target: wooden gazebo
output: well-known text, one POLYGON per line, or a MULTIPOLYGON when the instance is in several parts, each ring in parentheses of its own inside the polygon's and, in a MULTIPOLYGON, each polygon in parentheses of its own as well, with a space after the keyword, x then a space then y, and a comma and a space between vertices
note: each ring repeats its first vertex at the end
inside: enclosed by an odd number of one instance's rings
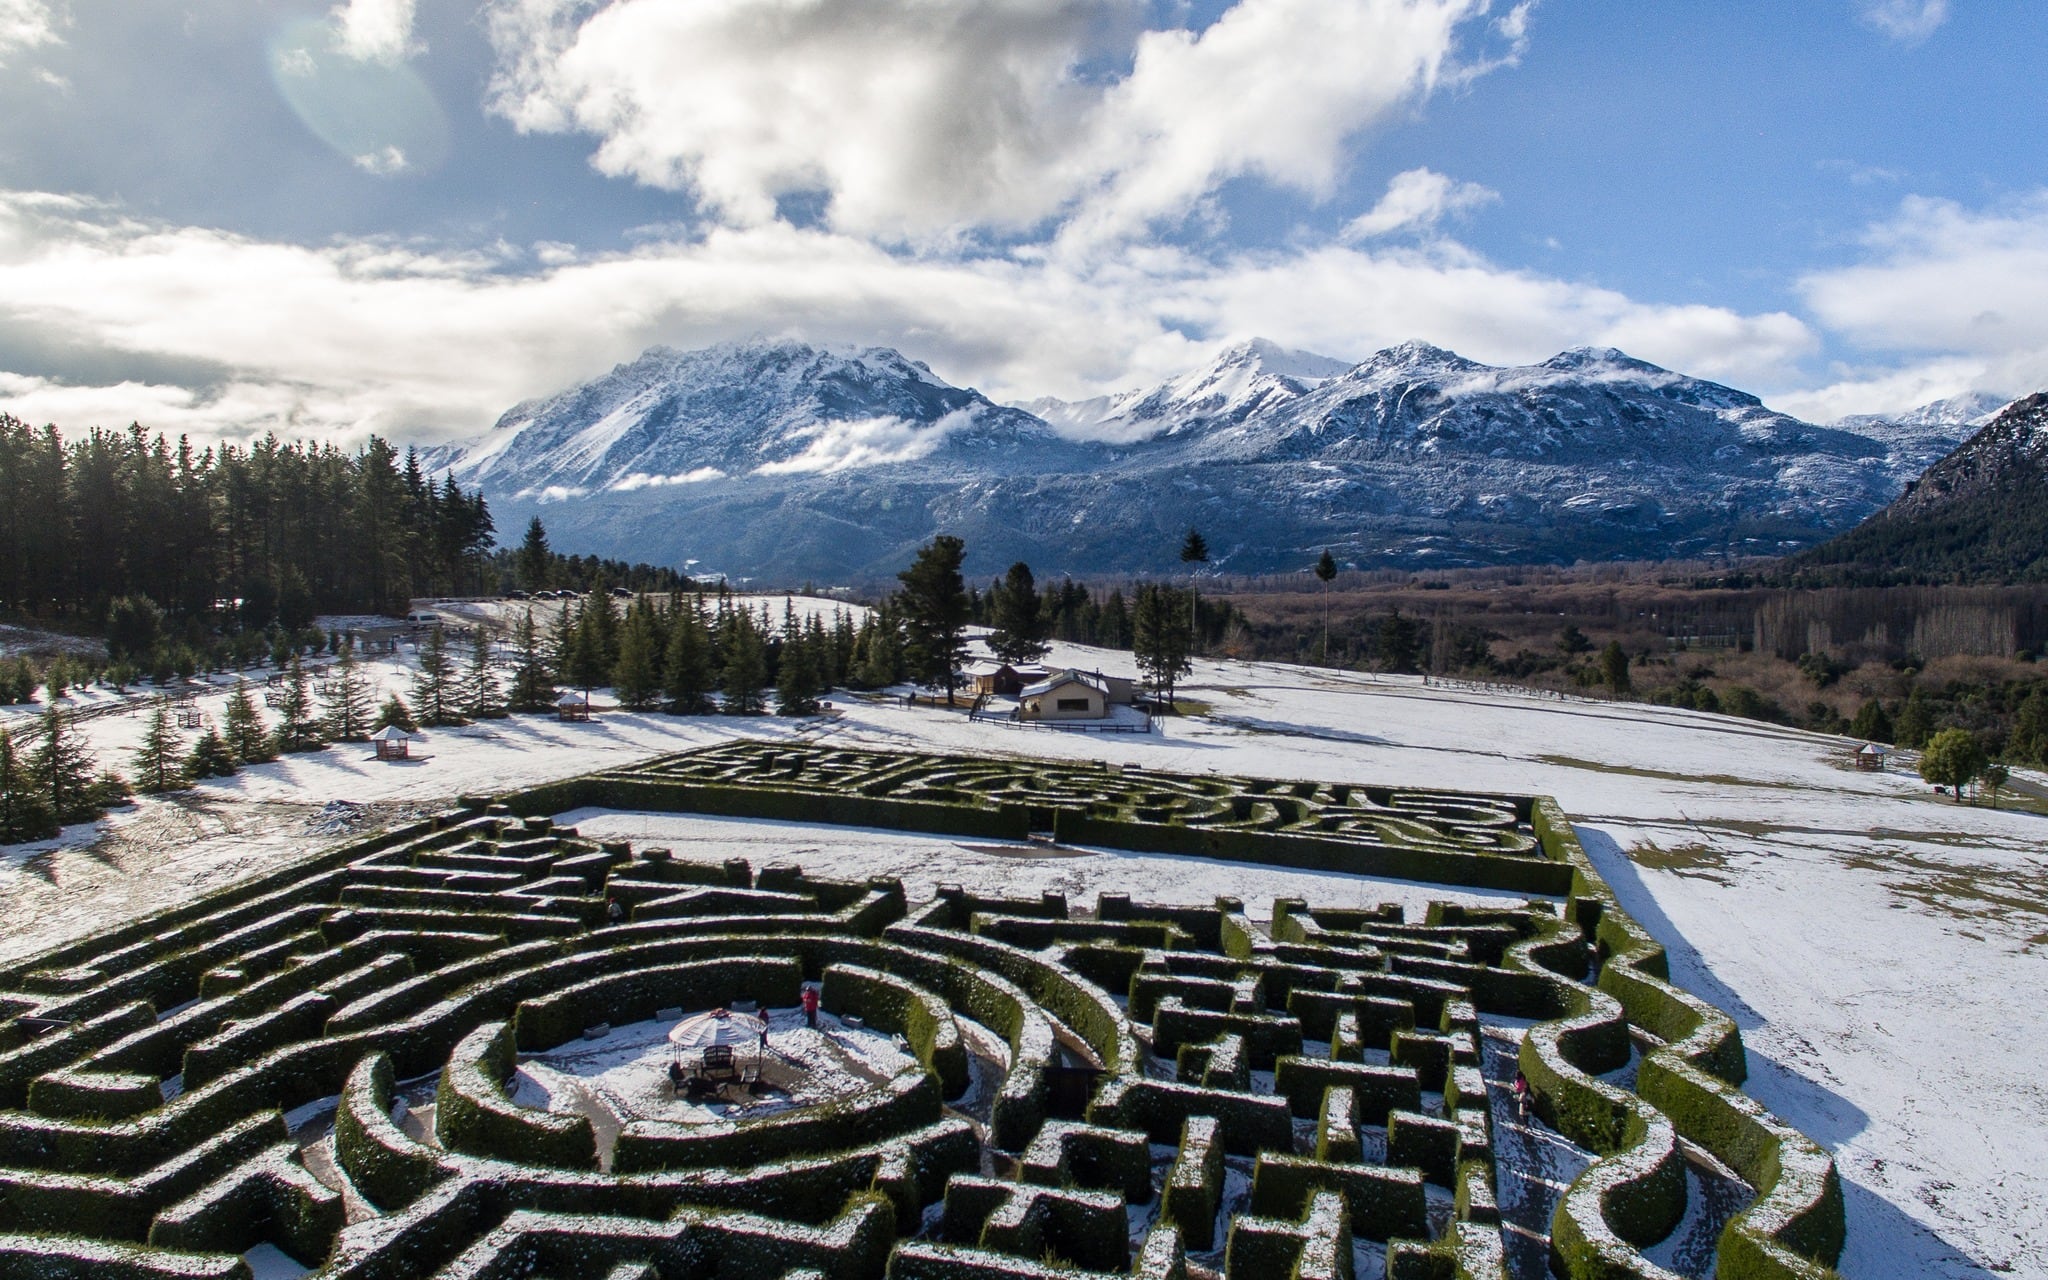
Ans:
POLYGON ((569 692, 563 694, 556 703, 558 720, 565 722, 589 722, 592 718, 592 710, 587 694, 569 692))
POLYGON ((375 758, 379 760, 405 760, 410 758, 411 734, 396 725, 388 725, 370 736, 375 749, 375 758))

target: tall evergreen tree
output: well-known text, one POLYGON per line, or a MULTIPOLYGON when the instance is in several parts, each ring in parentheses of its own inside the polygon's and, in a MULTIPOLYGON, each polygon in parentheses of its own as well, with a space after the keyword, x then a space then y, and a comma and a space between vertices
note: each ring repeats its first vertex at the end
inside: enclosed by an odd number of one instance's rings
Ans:
POLYGON ((1858 710, 1850 725, 1850 735, 1872 742, 1890 743, 1893 738, 1893 727, 1891 719, 1881 701, 1874 698, 1865 701, 1858 710))
POLYGON ((1314 574, 1322 584, 1323 618, 1321 660, 1327 664, 1329 643, 1329 586, 1339 570, 1330 549, 1325 548, 1314 569, 1314 574))
POLYGON ((1922 689, 1915 686, 1895 722, 1896 745, 1910 749, 1921 749, 1934 734, 1935 727, 1932 710, 1922 689))
POLYGON ((1043 642, 1047 627, 1041 613, 1041 600, 1030 566, 1020 561, 1010 567, 1004 579, 991 589, 993 630, 988 639, 989 648, 1001 660, 1012 663, 1033 661, 1045 654, 1049 647, 1043 642))
POLYGON ((266 762, 277 758, 272 742, 246 682, 239 682, 227 701, 224 718, 224 735, 237 761, 243 764, 266 762))
POLYGON ((614 669, 611 682, 622 704, 631 710, 651 709, 661 698, 663 691, 662 667, 665 650, 661 628, 648 597, 640 596, 631 606, 621 627, 620 655, 614 669))
POLYGON ((59 828, 27 762, 21 758, 10 731, 0 726, 0 845, 46 839, 57 834, 59 828))
POLYGON ((566 681, 570 678, 568 674, 574 655, 581 608, 580 604, 573 605, 565 601, 561 605, 549 629, 546 650, 546 667, 566 681))
POLYGON ((1180 606, 1179 593, 1167 587, 1147 583, 1139 587, 1132 622, 1134 655, 1138 665, 1162 702, 1171 706, 1177 680, 1191 671, 1192 634, 1187 614, 1180 606))
POLYGON ((373 692, 355 657, 353 646, 344 641, 338 654, 328 692, 323 697, 327 733, 336 740, 348 743, 366 739, 374 706, 373 692))
POLYGON ((1630 670, 1627 655, 1618 641, 1610 641, 1601 654, 1602 677, 1614 697, 1623 697, 1631 692, 1630 670))
POLYGON ((159 703, 154 710, 143 737, 133 757, 135 783, 138 789, 146 793, 159 793, 181 788, 185 782, 182 765, 182 744, 171 724, 167 705, 159 703))
POLYGON ((819 696, 824 690, 818 674, 817 651, 812 642, 794 626, 786 630, 777 681, 777 714, 784 716, 804 716, 817 714, 819 710, 819 696))
POLYGON ((412 682, 412 704, 420 724, 430 727, 461 723, 454 661, 448 650, 443 626, 435 624, 420 645, 418 670, 412 682))
POLYGON ((756 714, 762 710, 762 691, 767 679, 766 659, 762 637, 752 614, 744 607, 731 611, 725 628, 725 662, 721 681, 725 713, 736 715, 756 714))
POLYGON ((468 660, 462 671, 460 709, 462 715, 471 720, 502 718, 506 713, 503 694, 492 666, 493 658, 489 633, 480 625, 474 629, 468 660))
POLYGON ((521 585, 530 591, 542 589, 547 586, 553 557, 544 526, 537 514, 531 520, 517 555, 517 570, 521 585))
POLYGON ((953 535, 939 535, 920 549, 912 565, 897 576, 904 586, 897 594, 906 638, 905 650, 912 676, 928 687, 944 684, 948 705, 953 705, 957 670, 966 655, 964 636, 970 605, 961 570, 965 542, 953 535))
POLYGON ((1130 614, 1121 589, 1113 588, 1100 608, 1094 642, 1105 647, 1127 650, 1132 645, 1130 614))
POLYGON ((94 788, 96 764, 86 744, 63 709, 51 705, 41 717, 41 738, 27 763, 28 770, 51 813, 61 825, 97 818, 102 810, 95 802, 94 788))
POLYGON ((538 634, 532 609, 528 607, 515 625, 512 642, 516 669, 510 693, 510 709, 519 712, 545 711, 552 706, 555 694, 554 681, 538 634))
POLYGON ((672 611, 669 639, 665 657, 664 690, 670 713, 682 715, 697 715, 707 709, 714 682, 709 639, 705 623, 703 597, 697 596, 689 600, 681 600, 672 611))
POLYGON ((276 737, 279 749, 287 753, 317 750, 322 746, 314 701, 306 672, 298 655, 294 653, 287 664, 287 676, 276 737))

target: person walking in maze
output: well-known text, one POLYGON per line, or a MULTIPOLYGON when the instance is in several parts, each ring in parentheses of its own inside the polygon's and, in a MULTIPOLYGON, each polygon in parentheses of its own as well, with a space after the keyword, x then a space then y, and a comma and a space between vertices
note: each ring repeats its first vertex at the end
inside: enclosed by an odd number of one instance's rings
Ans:
POLYGON ((1526 1120, 1530 1091, 1530 1087, 1523 1073, 1518 1069, 1512 1088, 1519 1119, 1526 1120))
POLYGON ((814 985, 805 984, 801 992, 801 1005, 807 1026, 816 1029, 819 1004, 818 988, 814 985))

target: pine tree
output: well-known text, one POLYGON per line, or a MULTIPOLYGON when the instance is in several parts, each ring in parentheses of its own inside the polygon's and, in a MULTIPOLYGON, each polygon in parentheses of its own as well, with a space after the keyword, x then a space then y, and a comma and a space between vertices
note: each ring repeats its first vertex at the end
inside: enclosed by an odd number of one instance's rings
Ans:
POLYGON ((1047 628, 1041 612, 1041 599, 1029 565, 1020 561, 1011 566, 1003 580, 991 589, 993 630, 988 639, 989 647, 996 657, 1006 662, 1030 662, 1040 657, 1049 650, 1043 639, 1047 628))
POLYGON ((1632 692, 1628 657, 1618 641, 1610 641, 1601 654, 1601 667, 1603 678, 1613 696, 1622 697, 1632 692))
POLYGON ((1130 614, 1123 594, 1120 589, 1113 588, 1100 610, 1095 634, 1092 638, 1094 642, 1106 647, 1118 649, 1129 649, 1132 643, 1130 614))
POLYGON ((497 678, 492 669, 492 655, 489 634, 479 625, 474 632, 469 658, 462 674, 460 707, 463 715, 472 720, 502 718, 506 713, 503 696, 497 678))
POLYGON ((964 638, 970 603, 960 570, 964 555, 964 541, 952 535, 938 535, 919 551, 912 565, 897 576, 904 585, 897 595, 906 635, 905 648, 912 676, 928 687, 944 684, 949 706, 953 705, 957 670, 966 653, 964 638))
POLYGON ((135 780, 138 788, 146 793, 158 793, 178 789, 184 785, 181 754, 182 744, 171 725, 168 707, 160 702, 153 713, 142 741, 134 755, 135 780))
POLYGON ((1922 689, 1916 687, 1908 697, 1894 724, 1897 745, 1909 749, 1918 749, 1925 746, 1934 733, 1933 713, 1922 689))
POLYGON ((2019 708, 2009 733, 2005 754, 2015 761, 2040 765, 2048 764, 2048 685, 2037 685, 2019 708))
POLYGON ((184 772, 188 780, 196 781, 207 778, 232 776, 239 769, 234 752, 228 741, 209 725, 184 761, 184 772))
POLYGON ((777 714, 783 716, 804 716, 817 714, 819 710, 819 695, 822 689, 817 670, 816 650, 808 639, 792 628, 785 638, 777 684, 777 714))
POLYGON ((620 655, 612 675, 612 683, 622 704, 631 710, 645 710, 654 706, 663 694, 662 663, 665 650, 659 622, 647 597, 641 596, 631 605, 621 629, 620 655))
POLYGON ((1849 731, 1852 736, 1871 742, 1891 743, 1894 731, 1891 719, 1880 701, 1873 698, 1864 702, 1850 724, 1849 731))
POLYGON ((394 726, 414 733, 419 727, 411 711, 399 695, 393 694, 380 707, 372 726, 372 732, 394 726))
POLYGON ((1337 574, 1338 568, 1330 550, 1325 548, 1314 569, 1315 575, 1322 584, 1323 620, 1323 634, 1321 660, 1327 664, 1329 643, 1329 585, 1337 574))
POLYGON ((10 732, 0 727, 0 844, 12 844, 44 839, 56 835, 59 828, 26 762, 20 758, 10 732))
POLYGON ((69 824, 97 818, 101 811, 94 801, 96 763, 65 711, 52 705, 41 719, 42 737, 26 766, 51 813, 59 824, 69 824))
POLYGON ((764 644, 754 618, 748 610, 741 608, 733 610, 726 625, 726 660, 721 682, 725 713, 735 715, 757 714, 762 708, 761 692, 767 678, 764 644))
POLYGON ((510 711, 531 712, 549 709, 554 699, 553 677, 549 671, 532 610, 529 606, 515 624, 511 641, 515 668, 508 701, 510 711))
POLYGON ((419 648, 419 669, 412 682, 412 705, 416 708, 420 724, 431 727, 461 723, 455 688, 455 664, 448 652, 443 628, 436 624, 419 648))
POLYGON ((369 722, 374 706, 372 689, 356 661, 352 645, 344 643, 339 651, 329 692, 323 695, 326 731, 334 740, 352 742, 365 740, 369 731, 369 722))
POLYGON ((574 652, 581 606, 564 601, 561 605, 549 630, 546 651, 546 665, 549 671, 566 679, 574 652))
POLYGON ((277 758, 272 743, 246 682, 238 683, 226 704, 224 736, 237 762, 243 764, 263 763, 277 758))
POLYGON ((665 658, 664 689, 670 713, 696 716, 707 708, 713 684, 709 638, 705 629, 703 597, 699 596, 688 602, 680 602, 672 612, 670 632, 665 658))
POLYGON ((521 585, 531 592, 547 586, 553 558, 543 523, 536 515, 531 520, 517 556, 516 564, 521 585))
POLYGON ((1161 702, 1171 705, 1176 681, 1193 669, 1189 656, 1192 638, 1187 616, 1179 607, 1178 592, 1162 586, 1147 584, 1139 588, 1133 619, 1133 651, 1140 669, 1151 683, 1161 702))
POLYGON ((297 654, 293 654, 286 665, 287 677, 276 738, 279 750, 289 753, 317 750, 322 747, 310 685, 301 660, 297 654))
POLYGON ((567 682, 586 691, 607 684, 615 663, 606 657, 605 624, 600 620, 601 614, 609 614, 609 601, 594 596, 579 609, 578 620, 565 664, 562 669, 567 682))

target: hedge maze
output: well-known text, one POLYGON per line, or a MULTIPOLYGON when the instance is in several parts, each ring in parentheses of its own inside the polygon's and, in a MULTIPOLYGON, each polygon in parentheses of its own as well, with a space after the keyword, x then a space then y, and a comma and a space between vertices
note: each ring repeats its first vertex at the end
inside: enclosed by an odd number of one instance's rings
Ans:
POLYGON ((1089 766, 735 744, 464 806, 0 971, 0 1277, 246 1278, 249 1252, 267 1245, 325 1276, 972 1280, 994 1277, 1450 1277, 1506 1275, 1488 1087, 1478 1067, 1481 1015, 1533 1019, 1521 1057, 1542 1117, 1601 1157, 1564 1193, 1551 1226, 1553 1264, 1570 1276, 1666 1276, 1637 1249, 1665 1236, 1686 1210, 1681 1135, 1731 1164, 1758 1193, 1721 1237, 1721 1277, 1822 1277, 1842 1246, 1842 1200, 1831 1160, 1740 1092, 1744 1053, 1732 1021, 1665 982, 1663 952, 1617 905, 1552 802, 1113 770, 1089 766), (955 886, 910 903, 898 881, 828 879, 799 866, 700 861, 581 838, 549 815, 593 803, 1017 837, 1044 830, 1102 845, 1507 888, 1535 895, 1519 906, 1335 909, 1282 899, 1262 929, 1234 897, 1199 906, 1140 903, 1106 885, 1092 903, 985 896, 955 886), (842 1026, 896 1038, 901 1066, 824 1101, 717 1124, 535 1108, 514 1087, 521 1062, 592 1034, 749 1000, 787 1010, 808 981, 842 1026), (1633 1093, 1599 1077, 1629 1062, 1639 1049, 1633 1093))

